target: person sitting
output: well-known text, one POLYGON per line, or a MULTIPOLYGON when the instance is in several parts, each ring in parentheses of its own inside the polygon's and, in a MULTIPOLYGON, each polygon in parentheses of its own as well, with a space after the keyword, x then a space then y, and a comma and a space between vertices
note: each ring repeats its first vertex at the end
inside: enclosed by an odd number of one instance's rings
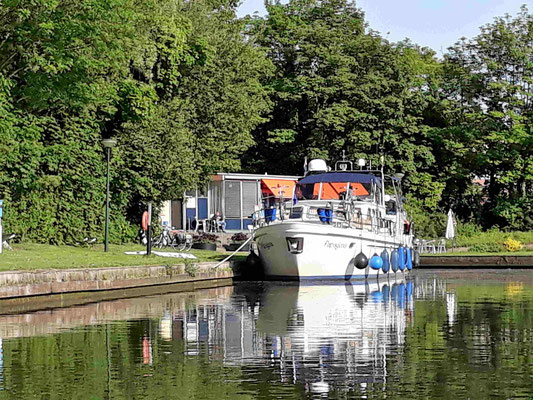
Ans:
POLYGON ((213 215, 212 220, 212 225, 215 231, 219 231, 225 232, 226 223, 224 219, 218 211, 213 215))

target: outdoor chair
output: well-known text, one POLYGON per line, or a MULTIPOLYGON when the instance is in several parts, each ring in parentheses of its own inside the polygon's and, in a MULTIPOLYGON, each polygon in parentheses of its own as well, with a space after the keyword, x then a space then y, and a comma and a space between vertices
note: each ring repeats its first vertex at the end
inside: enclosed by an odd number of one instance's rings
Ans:
POLYGON ((428 253, 435 254, 436 252, 435 241, 433 240, 420 240, 419 243, 419 253, 421 254, 428 253))
POLYGON ((16 234, 10 234, 6 235, 2 235, 2 243, 3 247, 9 250, 13 250, 11 246, 10 245, 11 240, 13 240, 16 236, 16 234))
POLYGON ((192 222, 192 225, 194 232, 203 231, 203 232, 207 232, 206 228, 207 224, 205 219, 200 219, 194 218, 192 222))
POLYGON ((436 249, 437 254, 438 253, 446 253, 447 249, 446 248, 446 239, 442 238, 438 241, 436 249))

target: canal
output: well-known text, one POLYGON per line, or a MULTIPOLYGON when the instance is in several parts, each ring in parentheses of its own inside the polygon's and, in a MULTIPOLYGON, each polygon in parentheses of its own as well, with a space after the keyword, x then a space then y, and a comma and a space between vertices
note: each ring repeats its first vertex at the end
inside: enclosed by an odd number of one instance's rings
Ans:
POLYGON ((0 399, 298 399, 305 398, 442 399, 533 398, 533 271, 469 271, 423 270, 412 274, 409 278, 362 282, 316 282, 312 284, 243 282, 230 287, 104 302, 16 315, 0 315, 0 399))

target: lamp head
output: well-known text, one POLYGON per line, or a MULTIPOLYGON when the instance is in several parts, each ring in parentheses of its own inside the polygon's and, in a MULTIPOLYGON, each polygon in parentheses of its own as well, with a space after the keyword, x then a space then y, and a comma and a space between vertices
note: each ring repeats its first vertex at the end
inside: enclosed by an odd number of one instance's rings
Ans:
POLYGON ((396 173, 395 172, 394 177, 401 180, 403 178, 405 174, 401 173, 396 173))
POLYGON ((107 139, 103 139, 101 142, 104 148, 112 148, 116 145, 117 141, 115 139, 109 138, 107 139))

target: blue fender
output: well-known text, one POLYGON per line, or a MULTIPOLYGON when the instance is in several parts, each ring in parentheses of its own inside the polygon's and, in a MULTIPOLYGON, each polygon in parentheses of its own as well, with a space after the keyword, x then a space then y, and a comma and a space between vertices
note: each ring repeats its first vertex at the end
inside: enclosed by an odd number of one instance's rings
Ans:
POLYGON ((393 272, 397 272, 399 268, 399 257, 398 250, 393 250, 391 254, 390 261, 391 267, 393 272))
POLYGON ((390 268, 390 264, 389 255, 387 251, 388 250, 383 250, 382 254, 381 252, 381 257, 383 261, 382 271, 385 273, 387 273, 388 272, 390 268))
POLYGON ((370 298, 371 297, 373 303, 383 303, 384 299, 383 298, 383 293, 380 291, 375 291, 370 294, 370 298))
POLYGON ((408 281, 406 287, 407 301, 411 300, 413 289, 413 285, 412 281, 408 281))
POLYGON ((397 300, 398 298, 398 304, 399 308, 405 308, 406 300, 406 288, 404 283, 401 283, 398 288, 398 295, 397 300))
POLYGON ((400 246, 398 249, 399 267, 400 270, 403 271, 405 270, 405 251, 404 247, 400 246))
POLYGON ((413 250, 408 248, 406 248, 406 252, 407 256, 406 266, 409 271, 412 270, 413 266, 412 257, 413 250))
POLYGON ((386 284, 382 287, 383 298, 386 303, 389 301, 390 297, 390 287, 386 284))
POLYGON ((396 283, 392 285, 391 292, 391 300, 396 303, 398 303, 398 296, 399 284, 396 284, 396 283))
POLYGON ((371 258, 368 264, 373 270, 380 270, 383 266, 383 260, 379 255, 375 254, 371 257, 371 258))

